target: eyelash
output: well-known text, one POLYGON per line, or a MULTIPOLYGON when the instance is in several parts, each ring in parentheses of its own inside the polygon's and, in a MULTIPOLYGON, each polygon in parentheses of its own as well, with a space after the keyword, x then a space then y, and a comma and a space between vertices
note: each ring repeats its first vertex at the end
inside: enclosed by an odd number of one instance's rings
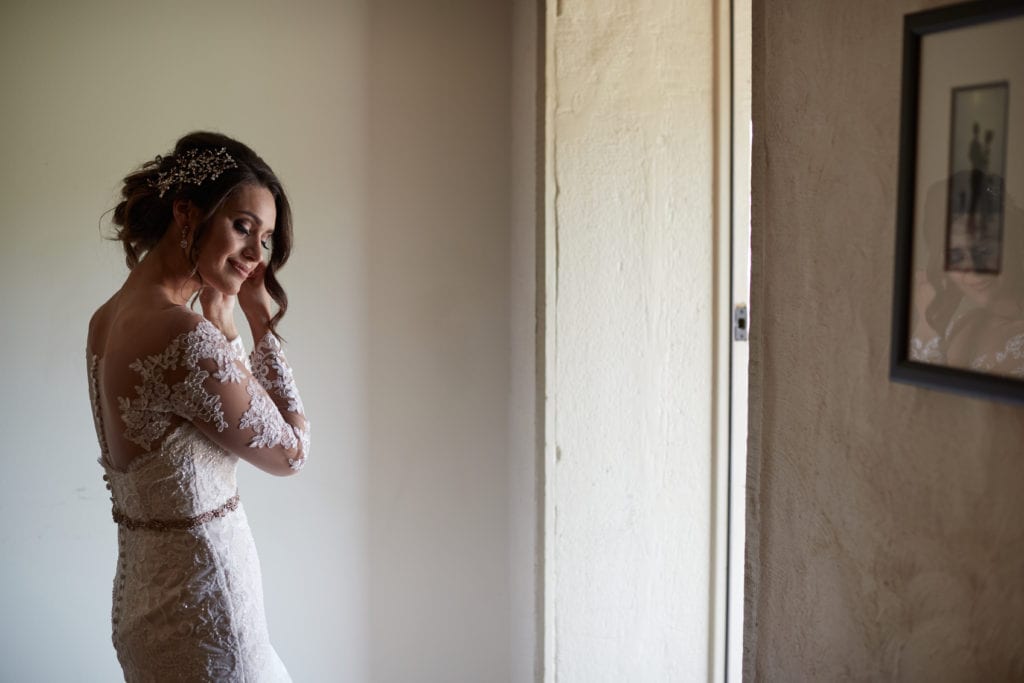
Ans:
MULTIPOLYGON (((246 226, 245 222, 240 220, 234 223, 234 228, 241 234, 245 236, 250 236, 251 232, 246 226)), ((271 248, 271 244, 269 240, 265 241, 261 241, 261 245, 265 250, 269 250, 271 248)))

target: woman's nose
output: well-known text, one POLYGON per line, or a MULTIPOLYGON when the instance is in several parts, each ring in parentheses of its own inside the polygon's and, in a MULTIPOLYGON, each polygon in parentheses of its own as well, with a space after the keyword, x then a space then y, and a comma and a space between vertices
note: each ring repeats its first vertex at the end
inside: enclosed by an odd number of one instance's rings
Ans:
POLYGON ((257 261, 261 260, 262 253, 258 246, 254 247, 253 245, 247 245, 243 250, 243 256, 247 259, 251 261, 257 261))

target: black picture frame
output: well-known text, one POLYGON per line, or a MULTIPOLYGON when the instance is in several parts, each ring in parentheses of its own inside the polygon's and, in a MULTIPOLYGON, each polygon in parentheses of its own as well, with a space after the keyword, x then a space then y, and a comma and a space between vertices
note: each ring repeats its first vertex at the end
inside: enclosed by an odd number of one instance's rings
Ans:
MULTIPOLYGON (((993 245, 1001 251, 987 263, 1003 263, 1003 273, 978 268, 975 272, 1000 279, 1000 292, 1017 291, 1017 272, 1005 270, 1006 261, 1014 269, 1019 259, 1024 273, 1024 254, 1002 253, 1004 230, 1015 244, 1024 225, 1021 221, 1021 178, 987 172, 990 159, 999 153, 996 145, 988 144, 983 155, 978 150, 978 138, 999 138, 998 121, 980 134, 978 121, 956 121, 958 107, 954 91, 1005 85, 1008 89, 1006 112, 1012 97, 1016 107, 1024 95, 1024 79, 1005 78, 1006 69, 1015 74, 1015 67, 991 69, 991 64, 1000 62, 1002 51, 979 44, 978 73, 965 81, 945 84, 951 95, 945 107, 922 105, 922 88, 928 86, 927 101, 935 103, 934 93, 944 91, 934 86, 943 58, 942 46, 960 45, 982 34, 974 27, 1003 23, 999 31, 1015 36, 1024 14, 1024 0, 984 0, 951 5, 904 16, 903 59, 894 282, 890 366, 890 380, 1024 405, 1024 376, 1009 375, 1005 365, 990 370, 986 362, 965 362, 972 352, 988 347, 983 343, 971 348, 958 339, 995 339, 994 324, 985 322, 985 304, 970 302, 967 289, 947 272, 934 274, 941 257, 943 271, 948 271, 952 237, 975 240, 969 244, 981 252, 993 245), (934 162, 939 147, 946 149, 945 179, 922 191, 925 175, 936 175, 938 164, 934 162), (934 312, 947 306, 939 295, 956 291, 954 282, 960 286, 960 297, 948 319, 934 312), (943 236, 929 235, 921 226, 942 224, 943 236), (938 335, 923 342, 922 328, 938 335), (977 198, 983 191, 988 193, 982 209, 977 198), (946 214, 933 221, 936 206, 946 214), (933 259, 941 239, 943 254, 933 259), (956 232, 950 227, 957 221, 964 223, 956 232), (926 42, 928 51, 925 60, 921 56, 926 42), (973 136, 962 127, 973 125, 973 136), (932 134, 945 126, 945 135, 932 134), (953 351, 959 348, 960 359, 954 359, 953 351), (933 160, 930 166, 923 161, 925 156, 933 160), (964 331, 973 333, 968 337, 958 336, 964 331), (942 198, 933 202, 932 193, 942 198)), ((1008 157, 1018 169, 1024 149, 1024 121, 1007 116, 1004 126, 1001 161, 1005 170, 1008 157), (1007 149, 1007 127, 1014 143, 1007 149)), ((1016 295, 1024 302, 1024 286, 1016 295)), ((1020 32, 1019 45, 1024 46, 1024 31, 1020 32)), ((988 108, 997 112, 996 98, 988 108)), ((978 361, 997 356, 985 353, 978 361)))

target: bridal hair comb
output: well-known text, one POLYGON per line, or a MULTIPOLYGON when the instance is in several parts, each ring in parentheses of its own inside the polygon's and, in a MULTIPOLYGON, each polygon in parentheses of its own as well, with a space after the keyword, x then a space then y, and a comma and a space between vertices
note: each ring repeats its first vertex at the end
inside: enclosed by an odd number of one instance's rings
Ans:
MULTIPOLYGON (((190 149, 178 155, 174 166, 170 171, 159 173, 155 181, 150 181, 150 185, 159 191, 158 196, 162 198, 168 189, 176 185, 188 183, 198 186, 209 180, 214 180, 227 170, 239 167, 237 162, 230 156, 225 147, 217 149, 190 149)), ((157 164, 161 163, 162 159, 159 155, 156 159, 157 164)))

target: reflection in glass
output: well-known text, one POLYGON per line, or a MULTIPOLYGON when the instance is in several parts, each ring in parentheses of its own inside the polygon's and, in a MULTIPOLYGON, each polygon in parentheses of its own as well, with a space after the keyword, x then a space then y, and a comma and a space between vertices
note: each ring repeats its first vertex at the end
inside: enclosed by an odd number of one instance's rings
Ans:
POLYGON ((957 87, 952 90, 946 232, 946 270, 999 273, 1002 253, 1003 205, 1003 178, 1005 174, 1009 85, 1005 82, 957 87))
POLYGON ((994 273, 990 268, 993 258, 991 244, 969 233, 969 215, 965 212, 948 221, 947 240, 943 240, 943 200, 951 183, 936 183, 928 191, 922 228, 916 235, 919 242, 915 260, 909 357, 916 361, 1007 376, 1024 378, 1024 213, 1011 196, 1007 196, 999 250, 1002 254, 1000 267, 994 273), (957 267, 944 267, 951 257, 956 259, 957 267))

